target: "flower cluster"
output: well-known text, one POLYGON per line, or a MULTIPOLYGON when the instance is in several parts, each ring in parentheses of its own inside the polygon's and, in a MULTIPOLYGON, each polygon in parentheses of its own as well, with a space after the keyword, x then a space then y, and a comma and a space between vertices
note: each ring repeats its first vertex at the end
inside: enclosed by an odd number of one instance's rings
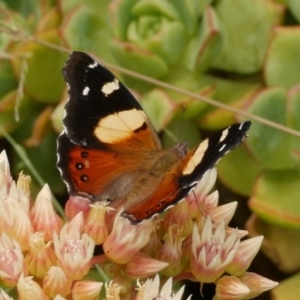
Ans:
MULTIPOLYGON (((258 251, 262 241, 262 236, 240 241, 247 233, 227 226, 235 210, 236 203, 217 207, 218 196, 217 192, 207 195, 216 178, 215 170, 211 171, 185 200, 167 212, 163 219, 153 219, 134 225, 114 212, 106 203, 96 203, 92 205, 82 199, 71 197, 66 207, 67 222, 58 216, 53 207, 51 192, 48 186, 44 186, 33 203, 30 197, 30 177, 20 174, 17 183, 12 179, 6 154, 2 151, 0 158, 0 276, 4 286, 14 289, 18 294, 18 299, 99 299, 100 291, 105 289, 106 299, 132 299, 136 300, 159 299, 182 299, 183 288, 176 293, 172 292, 172 278, 176 281, 188 279, 204 283, 216 282, 216 299, 250 299, 278 284, 256 274, 245 272, 258 251), (97 264, 102 268, 102 279, 90 280, 94 272, 92 267, 97 264), (161 276, 170 278, 160 290, 159 285, 160 279, 158 275, 152 280, 148 278, 160 272, 161 276), (95 245, 102 245, 103 255, 94 255, 95 245), (89 280, 84 277, 89 273, 89 280)), ((5 291, 1 290, 0 299, 12 299, 5 291)))

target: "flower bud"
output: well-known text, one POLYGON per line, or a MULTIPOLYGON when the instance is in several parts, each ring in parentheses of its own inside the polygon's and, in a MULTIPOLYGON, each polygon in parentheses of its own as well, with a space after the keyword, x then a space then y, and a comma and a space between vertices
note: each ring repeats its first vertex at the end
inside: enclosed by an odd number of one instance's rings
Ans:
POLYGON ((99 295, 103 284, 102 282, 84 281, 76 281, 74 285, 72 291, 72 299, 75 300, 95 300, 99 299, 99 295))
POLYGON ((244 284, 243 284, 239 278, 232 276, 224 276, 218 280, 216 286, 216 298, 219 300, 240 300, 247 299, 246 297, 250 294, 250 289, 244 284))
POLYGON ((263 236, 259 236, 257 237, 251 238, 247 240, 242 241, 239 246, 237 251, 231 263, 226 267, 226 271, 230 274, 237 276, 239 276, 243 274, 248 268, 259 250, 263 240, 263 236))
POLYGON ((26 272, 24 260, 23 256, 22 251, 18 242, 12 239, 12 240, 3 232, 0 238, 0 277, 5 285, 11 287, 16 285, 20 276, 24 272, 26 272))
POLYGON ((264 277, 254 273, 246 272, 245 274, 240 277, 241 282, 246 285, 247 285, 250 290, 250 293, 247 299, 251 299, 256 297, 262 293, 273 288, 278 285, 278 282, 275 282, 264 277))
POLYGON ((140 279, 152 276, 152 275, 156 274, 168 266, 168 263, 154 259, 151 257, 142 253, 138 252, 125 267, 125 273, 131 278, 136 279, 140 279))
POLYGON ((37 232, 44 232, 45 236, 44 237, 46 241, 51 241, 53 236, 53 232, 58 233, 62 226, 61 221, 59 217, 56 213, 53 207, 52 198, 51 192, 48 185, 46 184, 39 193, 33 206, 30 213, 30 216, 34 230, 37 232))
POLYGON ((107 257, 116 263, 121 264, 125 264, 129 262, 135 254, 149 242, 151 234, 154 229, 154 224, 152 220, 147 220, 137 225, 131 224, 127 219, 117 216, 116 216, 113 227, 112 231, 106 240, 103 245, 103 249, 107 257))
POLYGON ((87 274, 90 268, 90 263, 93 255, 94 247, 94 242, 87 234, 82 234, 83 226, 83 214, 79 213, 75 218, 65 224, 61 230, 58 236, 55 231, 53 235, 53 240, 55 252, 58 259, 58 266, 62 268, 65 274, 72 280, 80 280, 83 276, 87 274))
POLYGON ((46 244, 44 240, 44 233, 36 232, 30 236, 30 245, 29 252, 26 254, 25 259, 28 269, 29 274, 34 276, 38 278, 43 278, 46 274, 49 269, 56 264, 57 259, 53 249, 51 247, 49 242, 46 244))
POLYGON ((231 234, 230 236, 226 236, 224 223, 221 221, 216 228, 214 228, 211 220, 208 218, 203 220, 204 224, 202 228, 199 229, 196 225, 194 225, 192 237, 192 256, 190 260, 190 265, 191 271, 198 281, 203 282, 213 282, 223 274, 227 265, 231 262, 235 255, 239 245, 239 240, 236 233, 231 234))
POLYGON ((106 204, 101 202, 97 202, 94 204, 90 205, 90 209, 84 223, 84 230, 83 228, 84 233, 88 234, 94 241, 96 245, 98 245, 103 244, 103 243, 106 239, 108 235, 108 230, 105 221, 105 217, 107 209, 106 204))
POLYGON ((176 224, 181 228, 182 232, 182 236, 187 236, 192 232, 193 224, 190 214, 189 209, 187 202, 184 200, 179 203, 167 211, 163 224, 163 228, 164 228, 166 232, 167 230, 172 224, 176 224))
POLYGON ((184 262, 182 252, 182 241, 183 241, 181 228, 177 224, 173 224, 173 225, 169 227, 167 234, 166 234, 164 243, 160 251, 156 257, 161 261, 167 262, 168 266, 160 272, 164 275, 168 277, 172 277, 176 276, 180 274, 184 267, 184 262))
POLYGON ((35 282, 31 276, 30 277, 26 277, 22 274, 19 279, 17 284, 17 288, 19 295, 19 296, 18 300, 38 299, 41 300, 49 300, 49 299, 44 292, 38 283, 35 282))
POLYGON ((68 278, 61 268, 60 268, 56 266, 52 266, 47 273, 43 280, 43 289, 46 294, 51 298, 53 298, 58 294, 62 296, 66 296, 66 295, 70 294, 71 290, 72 281, 68 278))

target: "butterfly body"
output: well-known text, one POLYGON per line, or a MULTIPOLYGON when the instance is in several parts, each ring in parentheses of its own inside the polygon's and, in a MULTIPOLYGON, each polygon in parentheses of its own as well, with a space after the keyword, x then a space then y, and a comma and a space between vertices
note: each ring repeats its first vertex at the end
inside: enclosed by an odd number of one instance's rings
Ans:
POLYGON ((238 123, 219 132, 211 138, 206 140, 188 153, 186 143, 176 145, 170 149, 163 150, 159 139, 152 125, 139 104, 132 95, 125 87, 113 74, 87 54, 79 52, 73 52, 63 70, 64 77, 69 87, 69 99, 65 105, 64 130, 58 139, 58 168, 70 194, 87 198, 91 201, 109 201, 110 206, 118 208, 123 207, 124 211, 123 215, 134 223, 147 219, 173 205, 187 195, 207 171, 211 169, 223 155, 240 144, 250 126, 250 122, 238 123))

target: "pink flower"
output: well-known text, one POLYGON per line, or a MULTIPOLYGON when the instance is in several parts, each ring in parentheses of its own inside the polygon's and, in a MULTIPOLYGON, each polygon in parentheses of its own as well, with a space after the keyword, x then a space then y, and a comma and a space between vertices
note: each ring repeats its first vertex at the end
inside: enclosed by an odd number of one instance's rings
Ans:
POLYGON ((7 195, 9 193, 9 189, 12 181, 12 178, 10 172, 10 168, 6 153, 7 152, 3 151, 0 154, 0 199, 4 199, 7 195))
POLYGON ((191 271, 197 280, 201 282, 213 282, 222 275, 228 265, 233 259, 237 251, 240 242, 235 232, 226 237, 225 227, 224 222, 220 222, 214 230, 213 224, 210 218, 203 219, 203 226, 202 223, 199 230, 196 225, 194 225, 192 237, 192 253, 190 263, 191 271))
POLYGON ((189 207, 187 203, 188 202, 184 200, 179 203, 173 207, 168 210, 165 217, 163 221, 163 227, 166 232, 168 231, 168 228, 174 224, 176 224, 180 227, 182 232, 182 236, 186 237, 187 236, 192 232, 193 224, 191 216, 189 211, 189 207))
POLYGON ((60 268, 56 266, 52 266, 49 270, 46 275, 43 279, 43 289, 46 294, 51 298, 53 298, 58 294, 62 296, 66 296, 66 295, 70 294, 71 290, 72 281, 68 278, 61 268, 60 268))
POLYGON ((90 209, 84 223, 84 230, 83 228, 84 233, 88 234, 94 241, 96 245, 103 244, 103 243, 106 239, 108 235, 108 231, 105 220, 106 212, 109 208, 107 207, 107 203, 100 202, 96 202, 96 203, 90 205, 90 209))
POLYGON ((56 213, 53 207, 52 198, 51 192, 48 185, 46 184, 39 193, 33 206, 30 213, 30 217, 32 222, 33 227, 35 231, 44 232, 45 236, 44 237, 46 241, 52 240, 53 232, 59 233, 62 225, 59 217, 56 213))
POLYGON ((56 255, 58 259, 58 266, 62 268, 66 275, 70 277, 70 279, 74 280, 78 280, 88 273, 90 267, 90 263, 93 256, 94 246, 94 241, 86 234, 82 234, 83 228, 83 215, 84 214, 80 213, 69 222, 64 225, 59 234, 59 237, 54 231, 53 239, 55 251, 56 255))
POLYGON ((40 232, 36 232, 30 236, 29 241, 30 239, 30 247, 28 252, 25 257, 25 259, 28 269, 29 274, 34 276, 38 278, 43 278, 46 274, 49 269, 56 264, 57 259, 54 251, 51 246, 51 242, 45 243, 44 238, 44 233, 40 232))
MULTIPOLYGON (((160 284, 159 276, 157 274, 153 280, 151 279, 147 279, 146 283, 140 284, 138 281, 138 292, 135 298, 135 300, 150 300, 157 299, 176 300, 180 300, 183 294, 184 290, 184 286, 182 286, 180 290, 176 293, 173 293, 172 288, 172 278, 169 278, 160 290, 159 288, 160 284)), ((191 299, 191 295, 187 299, 187 300, 191 299)))
POLYGON ((72 299, 75 300, 98 300, 101 289, 103 285, 103 283, 102 282, 84 281, 79 281, 74 284, 74 286, 72 290, 72 299))
POLYGON ((240 276, 239 278, 243 284, 244 284, 250 289, 250 293, 247 299, 251 299, 256 297, 262 293, 268 290, 272 289, 278 285, 278 283, 268 279, 255 273, 247 272, 240 276))
POLYGON ((11 239, 3 232, 0 238, 0 276, 5 285, 10 286, 14 286, 16 285, 21 274, 25 271, 25 267, 23 255, 20 246, 17 241, 11 239))
POLYGON ((250 266, 252 261, 258 252, 261 246, 263 240, 263 236, 257 236, 259 237, 255 237, 242 241, 240 244, 236 254, 235 255, 232 261, 226 268, 226 272, 233 275, 237 276, 241 276, 249 267, 250 266))
POLYGON ((247 297, 250 293, 250 289, 244 284, 243 284, 239 278, 232 276, 224 276, 218 280, 216 286, 216 295, 214 299, 219 300, 241 300, 249 298, 247 297))
POLYGON ((165 276, 170 277, 176 276, 181 273, 185 265, 182 250, 182 243, 183 239, 182 234, 182 230, 180 226, 176 224, 172 224, 168 229, 168 231, 164 238, 164 243, 160 251, 156 257, 161 261, 167 262, 168 266, 160 272, 165 276))
POLYGON ((116 263, 121 264, 125 264, 130 261, 135 254, 149 242, 151 234, 155 227, 154 220, 149 220, 145 221, 137 225, 132 225, 128 220, 117 215, 115 219, 112 231, 106 240, 103 245, 103 249, 107 257, 116 263))
POLYGON ((205 174, 196 186, 189 194, 186 198, 185 198, 189 206, 189 210, 191 218, 194 219, 198 216, 203 216, 208 208, 212 207, 216 207, 218 202, 218 193, 214 192, 214 196, 207 196, 210 191, 215 183, 217 175, 216 169, 214 168, 205 174))
POLYGON ((13 298, 9 297, 9 296, 6 292, 1 289, 0 292, 0 300, 15 300, 13 298))
POLYGON ((169 264, 166 262, 160 261, 152 258, 145 254, 138 252, 128 263, 125 268, 125 272, 130 278, 139 279, 146 278, 158 273, 160 271, 167 267, 169 264))
MULTIPOLYGON (((29 218, 27 214, 24 210, 20 202, 13 198, 9 195, 7 199, 3 201, 0 201, 0 219, 1 223, 2 231, 6 232, 8 235, 18 241, 23 251, 28 251, 29 247, 29 240, 28 238, 33 231, 31 223, 29 218)), ((13 186, 15 190, 16 188, 14 181, 11 186, 11 192, 13 186)))
POLYGON ((80 197, 70 196, 65 206, 65 212, 66 216, 69 220, 75 217, 79 212, 83 212, 84 218, 86 218, 90 209, 90 204, 88 200, 84 198, 80 197))
POLYGON ((38 283, 33 280, 33 277, 25 277, 22 273, 17 284, 17 288, 19 295, 19 296, 18 300, 38 299, 41 300, 49 300, 49 299, 44 292, 38 283))

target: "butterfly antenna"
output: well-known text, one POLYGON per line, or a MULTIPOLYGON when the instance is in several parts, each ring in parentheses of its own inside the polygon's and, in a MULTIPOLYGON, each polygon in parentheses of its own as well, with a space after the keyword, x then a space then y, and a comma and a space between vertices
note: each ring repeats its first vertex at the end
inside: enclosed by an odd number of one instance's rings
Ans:
POLYGON ((206 218, 204 211, 202 210, 197 200, 196 194, 195 193, 193 189, 192 192, 195 198, 196 203, 198 207, 198 209, 204 218, 206 218))
POLYGON ((178 143, 180 143, 182 135, 183 129, 183 121, 186 108, 186 105, 183 105, 182 108, 182 116, 179 130, 178 139, 178 143))

